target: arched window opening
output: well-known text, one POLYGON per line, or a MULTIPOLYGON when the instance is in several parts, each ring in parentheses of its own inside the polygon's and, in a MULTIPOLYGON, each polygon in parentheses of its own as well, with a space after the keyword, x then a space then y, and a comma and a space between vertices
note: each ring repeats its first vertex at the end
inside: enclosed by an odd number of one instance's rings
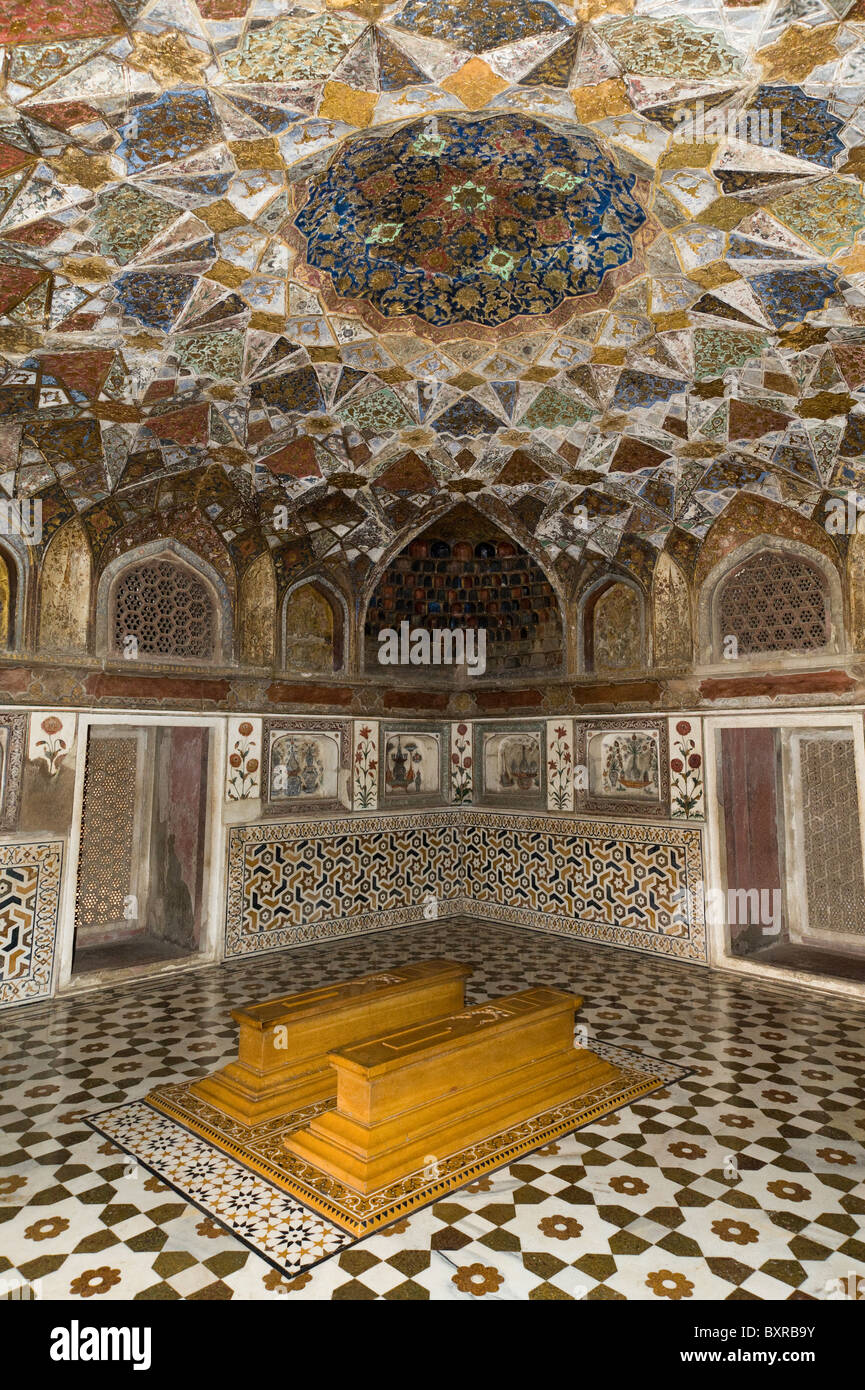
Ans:
POLYGON ((217 654, 217 622, 214 600, 208 584, 188 567, 168 558, 157 557, 129 566, 122 571, 113 586, 109 622, 110 652, 115 656, 198 662, 211 661, 217 654))

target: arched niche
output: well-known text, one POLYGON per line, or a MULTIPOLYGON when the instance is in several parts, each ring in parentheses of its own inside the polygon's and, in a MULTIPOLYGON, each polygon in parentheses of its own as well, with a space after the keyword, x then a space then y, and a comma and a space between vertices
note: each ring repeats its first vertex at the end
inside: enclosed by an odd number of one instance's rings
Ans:
MULTIPOLYGON (((362 623, 364 669, 380 675, 380 634, 408 622, 410 630, 485 630, 486 636, 485 670, 490 675, 560 674, 564 667, 565 627, 560 597, 542 565, 526 546, 480 509, 464 502, 448 510, 383 559, 368 583, 362 623)), ((402 664, 387 666, 388 680, 405 676, 448 684, 461 675, 461 668, 444 664, 427 668, 402 664)))
POLYGON ((42 559, 38 595, 37 644, 40 651, 66 654, 87 652, 88 644, 92 559, 86 531, 80 520, 74 519, 61 527, 49 541, 42 559))
POLYGON ((659 668, 690 663, 692 655, 692 631, 689 587, 685 574, 666 551, 660 553, 655 568, 652 585, 653 637, 653 662, 659 668))
POLYGON ((837 569, 823 554, 800 542, 774 536, 756 536, 727 555, 708 574, 699 595, 700 658, 705 665, 733 659, 759 665, 773 655, 816 658, 840 651, 843 641, 843 594, 837 569))
POLYGON ((23 577, 26 572, 24 563, 19 555, 4 543, 0 548, 0 650, 11 651, 17 650, 25 644, 22 638, 22 623, 24 604, 24 588, 23 577))
POLYGON ((230 596, 221 577, 211 565, 180 542, 172 538, 153 540, 114 559, 101 574, 97 595, 97 652, 112 659, 133 658, 141 661, 196 666, 229 662, 232 650, 232 612, 230 596))
POLYGON ((346 667, 348 624, 348 609, 342 594, 328 581, 319 576, 299 581, 287 590, 282 604, 281 621, 283 670, 300 672, 330 673, 342 670, 346 667))
POLYGON ((645 603, 643 592, 635 582, 617 573, 603 577, 590 587, 579 605, 580 654, 582 671, 587 674, 611 674, 645 669, 648 664, 645 603))
POLYGON ((275 625, 277 594, 275 570, 269 551, 265 551, 248 566, 240 582, 238 605, 238 634, 240 658, 243 663, 255 666, 272 666, 275 658, 275 625))

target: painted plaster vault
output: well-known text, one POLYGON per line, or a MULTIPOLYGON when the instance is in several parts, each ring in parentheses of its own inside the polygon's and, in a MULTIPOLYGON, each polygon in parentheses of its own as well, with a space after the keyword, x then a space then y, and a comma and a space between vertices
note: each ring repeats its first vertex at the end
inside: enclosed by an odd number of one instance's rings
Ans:
MULTIPOLYGON (((772 1013, 775 988, 823 1019, 861 1027, 865 969, 865 11, 863 0, 574 0, 298 0, 7 0, 0 15, 0 1012, 14 1030, 52 1010, 111 1018, 121 991, 143 981, 191 999, 198 978, 272 987, 393 948, 487 931, 490 980, 521 938, 535 969, 582 961, 599 989, 604 953, 621 980, 721 988, 772 1013), (379 633, 400 627, 483 636, 486 667, 381 665, 379 633)), ((783 1297, 776 1280, 757 1265, 755 1297, 783 1297)), ((624 1297, 681 1297, 643 1280, 624 1297)))

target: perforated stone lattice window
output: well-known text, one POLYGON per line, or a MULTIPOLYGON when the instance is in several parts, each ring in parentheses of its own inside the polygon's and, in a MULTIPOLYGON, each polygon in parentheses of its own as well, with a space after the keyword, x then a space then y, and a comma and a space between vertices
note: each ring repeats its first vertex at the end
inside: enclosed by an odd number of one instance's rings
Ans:
POLYGON ((824 648, 829 641, 828 604, 825 580, 814 566, 795 555, 768 551, 758 554, 738 567, 723 584, 718 601, 718 628, 721 644, 730 634, 737 639, 739 655, 771 651, 809 652, 824 648))
POLYGON ((116 652, 122 655, 128 650, 130 636, 137 641, 136 655, 206 661, 214 656, 215 634, 213 605, 205 584, 185 568, 166 560, 156 560, 131 568, 120 577, 115 590, 112 629, 113 645, 116 652))

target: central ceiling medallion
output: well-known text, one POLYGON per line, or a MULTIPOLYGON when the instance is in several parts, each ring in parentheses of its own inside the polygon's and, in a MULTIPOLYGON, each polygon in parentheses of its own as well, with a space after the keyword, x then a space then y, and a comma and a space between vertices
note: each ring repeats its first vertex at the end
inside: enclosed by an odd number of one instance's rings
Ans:
POLYGON ((648 217, 633 195, 635 175, 623 174, 581 127, 553 126, 526 116, 508 114, 484 118, 429 116, 383 133, 346 141, 325 171, 311 179, 308 197, 294 221, 310 277, 335 307, 360 309, 380 330, 406 318, 434 333, 458 325, 498 331, 517 320, 552 315, 569 301, 599 295, 604 277, 631 262, 635 252, 634 238, 648 217))

